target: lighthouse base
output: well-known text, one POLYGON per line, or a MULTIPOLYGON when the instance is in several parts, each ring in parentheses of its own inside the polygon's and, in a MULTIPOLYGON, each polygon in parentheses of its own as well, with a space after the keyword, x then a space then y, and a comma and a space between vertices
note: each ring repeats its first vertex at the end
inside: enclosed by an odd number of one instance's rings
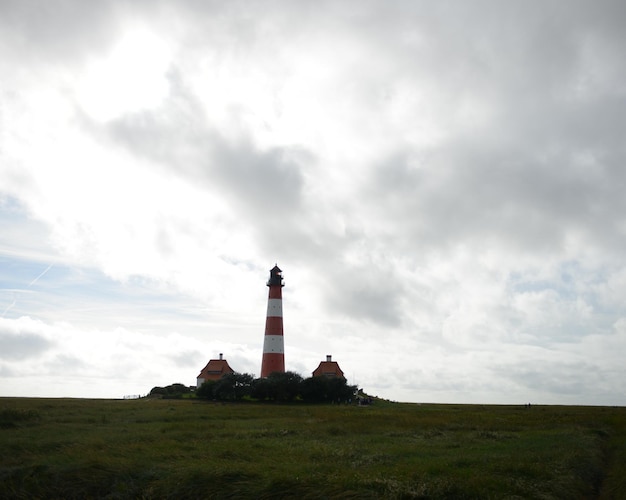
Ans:
POLYGON ((271 373, 276 372, 285 373, 284 354, 282 353, 264 353, 263 355, 261 371, 261 377, 264 378, 270 375, 271 373))

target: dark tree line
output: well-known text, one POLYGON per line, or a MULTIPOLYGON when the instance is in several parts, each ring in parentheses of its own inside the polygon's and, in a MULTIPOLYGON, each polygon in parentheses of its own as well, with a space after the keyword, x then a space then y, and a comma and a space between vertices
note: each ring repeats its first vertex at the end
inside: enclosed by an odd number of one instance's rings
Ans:
POLYGON ((239 401, 245 398, 266 401, 288 402, 296 400, 313 403, 332 402, 345 402, 354 398, 356 387, 348 385, 345 378, 312 377, 304 379, 298 374, 294 372, 275 372, 264 378, 254 379, 253 375, 236 373, 228 374, 217 380, 209 380, 196 389, 196 397, 224 401, 239 401))

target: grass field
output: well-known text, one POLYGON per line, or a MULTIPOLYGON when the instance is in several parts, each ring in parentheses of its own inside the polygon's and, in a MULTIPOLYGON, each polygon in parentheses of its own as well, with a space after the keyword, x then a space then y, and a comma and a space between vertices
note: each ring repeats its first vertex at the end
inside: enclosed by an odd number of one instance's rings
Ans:
POLYGON ((223 404, 190 400, 109 400, 0 398, 0 497, 5 498, 461 498, 535 498, 539 499, 626 498, 626 408, 537 406, 414 405, 377 402, 369 407, 321 405, 223 404))

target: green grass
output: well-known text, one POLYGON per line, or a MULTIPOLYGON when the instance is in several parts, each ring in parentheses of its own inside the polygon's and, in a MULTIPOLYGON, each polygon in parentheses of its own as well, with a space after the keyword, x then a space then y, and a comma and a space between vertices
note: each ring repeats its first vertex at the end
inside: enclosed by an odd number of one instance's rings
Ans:
POLYGON ((0 399, 0 490, 3 498, 378 498, 618 498, 626 485, 626 408, 589 407, 433 405, 377 403, 370 407, 208 403, 195 400, 125 400, 13 399, 0 399))

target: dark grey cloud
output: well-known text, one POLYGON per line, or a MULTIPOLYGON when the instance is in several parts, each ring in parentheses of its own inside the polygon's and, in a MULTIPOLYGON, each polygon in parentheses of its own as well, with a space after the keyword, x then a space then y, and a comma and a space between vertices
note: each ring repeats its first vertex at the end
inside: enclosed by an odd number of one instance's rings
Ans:
POLYGON ((265 217, 275 217, 282 213, 291 213, 299 211, 300 197, 304 182, 302 171, 303 166, 299 163, 298 150, 293 155, 288 149, 280 148, 273 148, 267 151, 259 151, 248 144, 238 144, 233 146, 222 143, 214 159, 214 167, 209 170, 215 173, 215 177, 209 175, 210 179, 218 179, 231 194, 230 198, 250 207, 252 213, 262 212, 265 217))
MULTIPOLYGON (((624 235, 617 230, 621 223, 623 210, 626 206, 622 194, 625 177, 603 162, 605 158, 579 153, 566 149, 552 153, 533 152, 503 155, 496 151, 473 152, 456 150, 454 155, 443 153, 443 157, 413 169, 400 165, 392 167, 391 171, 399 172, 401 185, 386 192, 397 220, 405 220, 417 242, 429 241, 434 243, 482 240, 490 244, 504 244, 528 252, 546 251, 554 254, 563 253, 571 233, 579 234, 592 245, 615 247, 622 244, 624 235), (411 217, 402 218, 402 211, 411 217)), ((389 169, 384 165, 379 174, 389 182, 389 169)))
MULTIPOLYGON (((495 237, 513 242, 522 249, 561 249, 570 231, 580 232, 591 241, 616 247, 623 244, 619 228, 624 204, 622 195, 625 179, 621 165, 626 157, 619 131, 625 127, 624 90, 618 79, 609 87, 602 83, 602 71, 624 72, 626 65, 619 54, 626 38, 614 30, 614 20, 599 16, 595 10, 589 20, 582 14, 572 22, 570 10, 561 17, 549 9, 539 14, 532 8, 527 16, 515 17, 515 23, 491 24, 479 19, 456 36, 467 36, 464 46, 444 42, 441 51, 451 51, 443 59, 458 80, 438 73, 434 76, 451 116, 467 101, 489 108, 489 121, 475 124, 450 122, 452 133, 441 145, 419 149, 406 145, 386 161, 380 163, 362 196, 378 201, 380 207, 396 221, 404 221, 415 243, 495 237), (605 25, 613 26, 606 33, 602 30, 605 25)), ((419 65, 406 65, 406 74, 412 74, 419 65)), ((494 15, 503 16, 502 9, 494 15)))
POLYGON ((189 350, 177 353, 171 355, 170 358, 175 365, 181 367, 185 367, 190 366, 196 364, 200 365, 204 357, 203 354, 197 351, 189 350))
POLYGON ((570 396, 578 396, 585 393, 602 397, 603 375, 603 369, 588 362, 576 363, 565 360, 552 360, 551 362, 530 360, 523 364, 507 363, 506 367, 502 366, 493 368, 494 374, 499 379, 508 380, 522 386, 530 392, 541 393, 560 394, 570 396))
POLYGON ((402 310, 402 304, 401 299, 405 293, 401 281, 396 274, 394 269, 381 262, 367 266, 361 265, 349 265, 338 263, 327 262, 325 269, 325 274, 329 279, 320 283, 326 302, 326 306, 333 314, 346 316, 353 320, 361 322, 370 322, 389 327, 400 327, 405 317, 406 312, 402 310))
POLYGON ((314 161, 312 155, 303 148, 291 147, 278 147, 262 150, 246 136, 234 139, 226 138, 208 121, 196 96, 185 87, 179 76, 173 76, 174 83, 171 95, 159 109, 125 116, 107 125, 104 131, 92 122, 88 125, 96 136, 106 134, 114 144, 120 145, 139 157, 155 161, 163 170, 175 175, 185 177, 192 183, 204 186, 209 191, 214 191, 226 200, 240 215, 239 220, 242 228, 258 229, 260 236, 269 233, 284 231, 284 227, 272 227, 280 215, 286 220, 302 212, 302 192, 305 187, 304 169, 314 161))
POLYGON ((36 357, 50 349, 54 344, 40 335, 28 332, 21 332, 17 333, 9 331, 0 331, 0 358, 6 360, 21 360, 36 357))

